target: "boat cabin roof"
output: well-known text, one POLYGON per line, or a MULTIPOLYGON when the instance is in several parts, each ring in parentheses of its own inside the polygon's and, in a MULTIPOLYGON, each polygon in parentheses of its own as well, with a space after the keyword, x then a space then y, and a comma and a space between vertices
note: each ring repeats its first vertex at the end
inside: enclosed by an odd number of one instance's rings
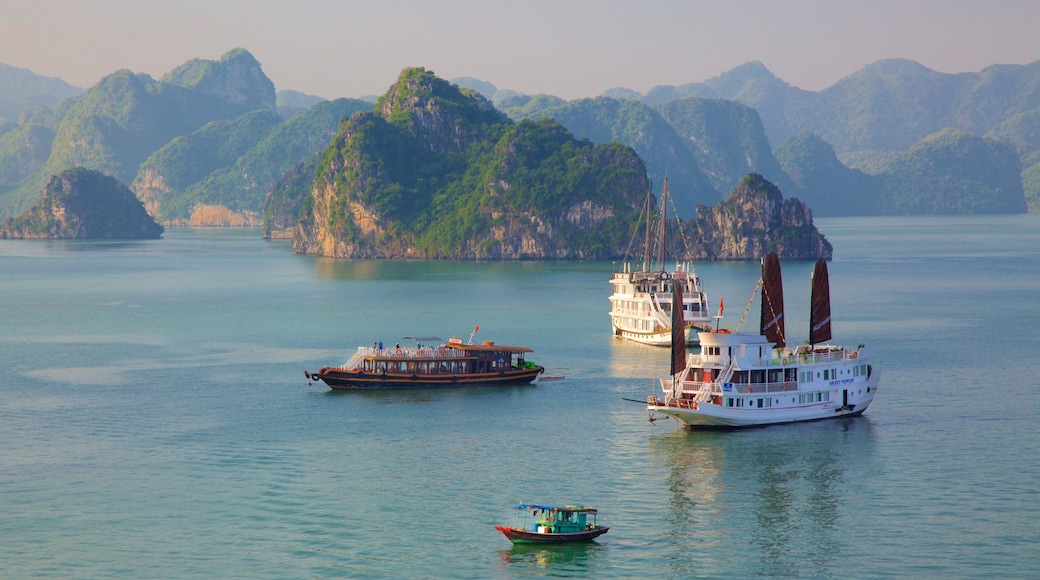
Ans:
POLYGON ((598 510, 589 506, 556 506, 536 504, 519 504, 516 509, 520 510, 529 509, 538 509, 546 511, 568 512, 579 513, 597 513, 598 510))
POLYGON ((465 351, 482 352, 526 353, 533 352, 531 348, 520 346, 511 346, 497 345, 490 341, 486 341, 482 344, 462 344, 449 340, 445 347, 465 351))

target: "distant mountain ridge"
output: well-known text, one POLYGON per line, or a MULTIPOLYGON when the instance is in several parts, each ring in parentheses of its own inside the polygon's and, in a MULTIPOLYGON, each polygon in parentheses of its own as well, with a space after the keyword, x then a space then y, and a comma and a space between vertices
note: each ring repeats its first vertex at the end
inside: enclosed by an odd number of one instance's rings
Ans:
POLYGON ((739 101, 759 111, 771 142, 778 144, 804 132, 812 132, 831 144, 839 154, 854 151, 886 150, 905 151, 931 134, 950 128, 981 136, 1011 117, 1040 108, 1040 60, 1024 65, 993 65, 977 73, 939 73, 911 60, 889 59, 870 64, 823 90, 814 92, 797 88, 777 78, 760 62, 747 63, 706 81, 677 86, 661 85, 653 88, 639 98, 649 103, 661 103, 691 96, 739 101))
POLYGON ((20 183, 13 192, 0 192, 0 206, 14 214, 31 204, 46 176, 56 174, 69 167, 84 166, 113 176, 123 183, 130 183, 144 159, 174 138, 191 132, 211 121, 231 118, 259 109, 275 110, 275 96, 273 84, 263 73, 258 62, 245 50, 235 49, 217 61, 191 61, 169 73, 160 81, 126 70, 118 71, 108 76, 70 103, 56 129, 52 149, 46 162, 20 183))
MULTIPOLYGON (((762 127, 760 136, 753 125, 712 134, 673 116, 668 119, 674 131, 684 135, 690 152, 702 152, 696 167, 711 177, 720 196, 747 172, 761 173, 789 194, 814 200, 810 205, 822 215, 855 215, 936 211, 933 203, 891 199, 893 195, 916 197, 916 190, 892 186, 898 179, 885 177, 892 172, 907 177, 906 152, 949 128, 968 134, 1011 143, 1021 160, 1020 187, 1013 176, 999 177, 998 196, 1023 194, 1028 208, 1040 212, 1040 132, 1036 129, 1040 115, 1040 61, 1026 65, 993 65, 978 73, 944 74, 905 59, 892 59, 871 64, 823 91, 811 92, 794 87, 776 77, 760 62, 747 63, 702 83, 654 87, 644 95, 626 88, 609 89, 601 98, 636 99, 661 111, 673 110, 677 104, 688 100, 738 102, 756 112, 762 127), (808 160, 806 148, 799 153, 798 179, 793 179, 775 158, 790 140, 798 139, 811 134, 828 145, 811 149, 830 159, 808 160), (882 203, 880 188, 886 187, 888 202, 882 203), (762 142, 775 149, 772 155, 764 153, 762 142), (840 174, 842 180, 825 185, 825 181, 840 174), (812 174, 829 166, 834 169, 812 174), (832 166, 836 160, 844 169, 832 166)), ((597 132, 572 119, 572 114, 557 113, 589 99, 565 103, 544 95, 530 96, 499 89, 494 97, 514 119, 557 115, 575 133, 598 141, 597 132)), ((970 163, 978 175, 949 180, 949 184, 962 192, 986 176, 1010 169, 998 155, 984 157, 990 165, 970 163)), ((676 156, 661 156, 620 132, 610 136, 641 151, 653 176, 666 172, 676 156)), ((690 193, 680 177, 673 189, 681 215, 689 217, 690 193)), ((966 208, 1022 207, 1018 201, 994 204, 978 199, 955 206, 966 208)), ((601 128, 613 125, 639 126, 639 118, 627 117, 604 122, 601 128)), ((722 114, 708 115, 708 121, 724 126, 722 114)), ((942 172, 942 168, 921 167, 911 173, 942 172)), ((945 140, 943 146, 953 146, 953 141, 945 140)))
POLYGON ((18 120, 23 112, 28 108, 39 107, 53 108, 65 100, 83 93, 85 89, 74 86, 60 79, 38 75, 27 69, 15 67, 0 63, 0 125, 5 120, 13 122, 18 120))
MULTIPOLYGON (((460 91, 480 94, 515 121, 552 118, 592 146, 620 143, 637 151, 653 183, 669 178, 675 212, 692 220, 700 204, 707 208, 722 201, 748 173, 760 174, 790 197, 806 200, 816 215, 1013 211, 1024 206, 1040 211, 1040 107, 1036 107, 1037 65, 997 65, 976 73, 944 75, 912 61, 896 59, 874 63, 822 91, 804 91, 782 81, 757 62, 748 63, 702 83, 654 87, 645 96, 627 89, 612 89, 607 96, 568 102, 551 95, 526 95, 471 78, 455 79, 460 91), (936 195, 937 187, 951 195, 936 195)), ((130 185, 158 219, 170 225, 257 225, 267 196, 289 171, 318 167, 311 157, 321 152, 338 131, 340 118, 372 109, 374 102, 351 99, 328 101, 293 91, 277 91, 247 50, 233 49, 215 61, 194 58, 155 81, 149 76, 118 70, 84 92, 50 107, 40 104, 21 110, 18 121, 0 122, 0 217, 16 215, 38 201, 47 178, 75 165, 101 171, 130 185)), ((419 115, 412 120, 421 128, 430 118, 419 115)))

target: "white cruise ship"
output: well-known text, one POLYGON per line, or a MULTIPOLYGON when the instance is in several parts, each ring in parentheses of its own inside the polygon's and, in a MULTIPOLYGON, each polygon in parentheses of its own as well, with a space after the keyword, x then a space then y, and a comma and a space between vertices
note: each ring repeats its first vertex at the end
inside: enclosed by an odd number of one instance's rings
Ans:
POLYGON ((624 263, 620 272, 615 272, 611 278, 610 315, 614 336, 649 345, 668 346, 672 339, 673 297, 678 286, 681 296, 684 335, 687 343, 696 343, 699 331, 710 329, 712 320, 708 310, 707 297, 691 263, 677 262, 673 271, 666 270, 666 225, 668 188, 666 178, 661 203, 661 217, 658 238, 651 237, 652 228, 651 219, 652 195, 648 191, 646 212, 647 225, 642 265, 636 270, 628 263, 624 263), (658 242, 658 261, 652 262, 652 243, 658 242))
MULTIPOLYGON (((723 331, 700 332, 700 354, 687 354, 684 336, 676 333, 672 348, 671 378, 660 381, 663 394, 651 393, 646 406, 653 422, 660 415, 673 418, 687 428, 736 428, 861 415, 871 403, 879 387, 880 373, 872 364, 870 348, 862 345, 853 348, 827 344, 831 337, 829 285, 826 262, 819 259, 814 270, 809 342, 792 349, 786 345, 781 279, 778 258, 770 253, 763 262, 760 334, 740 334, 723 331)), ((672 326, 682 325, 681 317, 672 326)))

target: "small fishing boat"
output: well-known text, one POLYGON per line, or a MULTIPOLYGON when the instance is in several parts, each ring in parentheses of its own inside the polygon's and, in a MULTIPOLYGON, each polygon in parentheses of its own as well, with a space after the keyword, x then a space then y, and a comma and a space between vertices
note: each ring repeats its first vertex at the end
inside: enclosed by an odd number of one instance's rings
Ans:
MULTIPOLYGON (((661 379, 662 397, 653 392, 646 401, 652 422, 660 414, 674 419, 687 428, 736 428, 861 415, 871 403, 879 387, 880 373, 872 364, 870 349, 862 344, 854 348, 826 343, 832 338, 829 281, 826 262, 821 259, 815 265, 812 280, 812 304, 809 327, 809 341, 792 349, 786 343, 781 273, 777 254, 770 254, 762 261, 760 334, 740 334, 718 329, 700 333, 700 354, 688 354, 682 332, 673 332, 671 379, 661 379)), ((681 317, 672 326, 681 328, 681 317)))
POLYGON ((697 343, 698 331, 710 329, 711 321, 706 295, 691 263, 676 262, 674 272, 666 269, 666 246, 668 186, 666 178, 661 200, 661 214, 657 239, 653 239, 651 223, 652 193, 648 192, 646 206, 647 221, 642 264, 636 268, 625 262, 620 271, 614 273, 610 281, 612 291, 609 299, 611 306, 610 315, 614 336, 639 343, 656 346, 667 346, 671 343, 672 309, 682 309, 684 337, 688 343, 697 343), (656 262, 652 257, 652 246, 655 241, 658 249, 656 262))
POLYGON ((404 337, 415 342, 413 346, 402 347, 399 343, 392 347, 384 347, 380 341, 370 346, 360 346, 351 358, 339 366, 326 366, 315 372, 305 371, 306 379, 325 382, 332 390, 344 390, 436 387, 513 385, 531 383, 545 368, 525 359, 532 349, 521 346, 505 346, 486 340, 479 344, 473 344, 473 335, 480 330, 477 326, 466 343, 456 337, 444 342, 436 337, 404 337), (424 344, 432 341, 437 345, 424 344))
POLYGON ((556 543, 591 540, 607 532, 610 528, 596 525, 597 509, 586 506, 558 506, 534 504, 521 504, 516 507, 516 519, 513 526, 494 526, 515 544, 536 543, 556 543))

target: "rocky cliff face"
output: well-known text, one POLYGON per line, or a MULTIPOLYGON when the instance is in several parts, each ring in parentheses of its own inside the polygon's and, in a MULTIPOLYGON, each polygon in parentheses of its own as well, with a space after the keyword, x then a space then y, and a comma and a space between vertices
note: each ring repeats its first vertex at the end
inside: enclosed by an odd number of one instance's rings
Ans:
POLYGON ((175 69, 163 77, 162 81, 192 89, 196 94, 211 96, 222 102, 246 108, 247 110, 260 109, 276 111, 276 92, 273 82, 263 73, 260 63, 246 50, 239 47, 223 55, 218 62, 199 59, 194 59, 175 69))
POLYGON ((42 201, 20 217, 6 219, 0 226, 0 238, 73 239, 159 239, 165 229, 149 216, 140 200, 125 186, 112 177, 85 168, 74 168, 52 177, 46 187, 42 201))
POLYGON ((780 258, 789 260, 830 259, 833 252, 832 246, 813 225, 812 212, 805 204, 795 198, 785 200, 777 187, 758 174, 748 174, 725 201, 714 207, 698 206, 698 217, 684 224, 684 232, 691 242, 690 257, 695 260, 759 260, 769 252, 776 252, 780 258))
POLYGON ((150 168, 142 171, 135 183, 138 197, 144 205, 149 214, 155 216, 161 215, 161 201, 164 195, 168 194, 171 190, 162 174, 154 169, 150 168))
POLYGON ((309 194, 309 189, 313 181, 317 160, 313 158, 309 161, 298 163, 281 176, 279 180, 268 189, 265 198, 262 220, 262 239, 292 240, 297 225, 302 204, 309 194))
POLYGON ((441 154, 462 151, 471 143, 485 137, 488 126, 510 122, 508 117, 496 109, 491 102, 475 91, 462 92, 458 87, 427 73, 424 69, 405 69, 398 81, 377 101, 377 114, 384 119, 406 116, 409 133, 431 151, 441 154))

